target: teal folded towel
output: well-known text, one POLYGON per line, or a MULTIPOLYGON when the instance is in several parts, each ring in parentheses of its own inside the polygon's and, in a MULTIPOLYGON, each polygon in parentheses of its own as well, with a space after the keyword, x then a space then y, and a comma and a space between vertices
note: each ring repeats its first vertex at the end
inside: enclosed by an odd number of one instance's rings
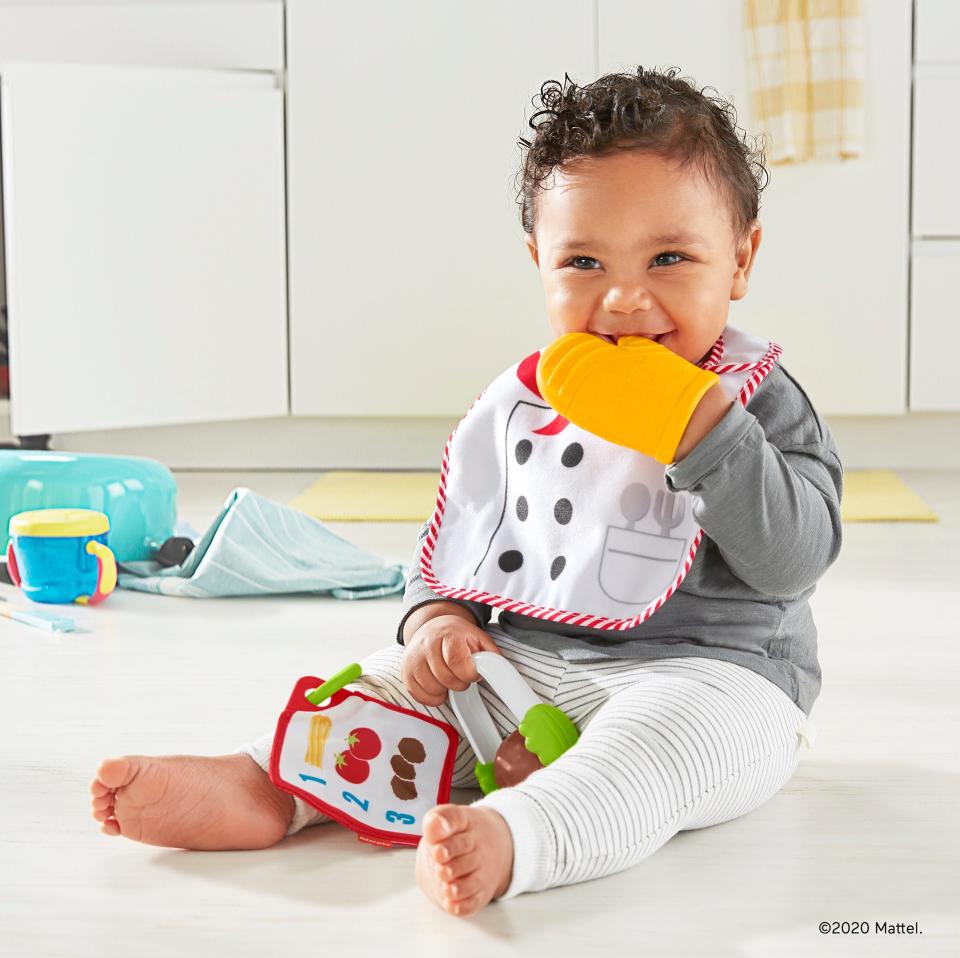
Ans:
POLYGON ((388 564, 333 533, 323 522, 242 488, 233 489, 216 519, 181 566, 163 567, 152 561, 127 562, 120 567, 119 587, 160 594, 200 598, 295 593, 329 594, 338 599, 366 599, 403 592, 408 571, 403 564, 388 564))

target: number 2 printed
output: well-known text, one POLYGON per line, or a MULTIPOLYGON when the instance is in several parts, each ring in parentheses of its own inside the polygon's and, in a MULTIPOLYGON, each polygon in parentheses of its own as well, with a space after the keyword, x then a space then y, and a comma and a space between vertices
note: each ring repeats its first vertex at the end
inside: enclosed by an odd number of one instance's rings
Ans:
POLYGON ((369 806, 369 799, 361 799, 354 795, 348 791, 343 791, 342 793, 343 799, 347 802, 353 802, 357 804, 367 813, 369 806))

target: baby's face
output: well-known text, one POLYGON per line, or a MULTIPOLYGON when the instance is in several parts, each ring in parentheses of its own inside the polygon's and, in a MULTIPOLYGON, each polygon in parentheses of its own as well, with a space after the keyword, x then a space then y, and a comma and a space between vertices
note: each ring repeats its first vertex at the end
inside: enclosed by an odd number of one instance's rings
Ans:
POLYGON ((743 298, 762 232, 756 220, 747 238, 736 247, 729 209, 717 191, 691 168, 675 173, 676 163, 652 154, 625 151, 601 157, 582 157, 563 170, 554 170, 554 186, 538 194, 535 233, 526 242, 542 277, 550 325, 557 336, 572 332, 586 332, 615 339, 628 335, 647 335, 694 364, 702 361, 726 324, 730 300, 743 298))

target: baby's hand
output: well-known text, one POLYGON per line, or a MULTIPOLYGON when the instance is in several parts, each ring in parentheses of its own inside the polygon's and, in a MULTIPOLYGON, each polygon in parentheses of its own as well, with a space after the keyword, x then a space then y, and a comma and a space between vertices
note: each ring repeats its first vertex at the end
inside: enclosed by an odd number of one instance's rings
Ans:
POLYGON ((478 626, 457 615, 439 615, 423 623, 406 645, 400 664, 401 677, 407 689, 415 700, 423 705, 438 706, 446 700, 448 689, 463 691, 480 678, 471 656, 473 652, 488 651, 502 654, 489 635, 478 626))

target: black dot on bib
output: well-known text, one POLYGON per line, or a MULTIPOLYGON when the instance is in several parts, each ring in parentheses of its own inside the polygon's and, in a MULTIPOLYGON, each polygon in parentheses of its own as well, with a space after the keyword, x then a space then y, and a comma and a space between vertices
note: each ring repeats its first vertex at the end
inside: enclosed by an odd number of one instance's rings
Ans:
POLYGON ((556 580, 563 570, 565 568, 566 560, 564 556, 557 556, 551 564, 550 573, 551 580, 556 580))
POLYGON ((520 521, 525 521, 528 517, 529 512, 528 503, 524 496, 520 496, 517 500, 516 505, 516 512, 517 516, 520 521))
POLYGON ((554 515, 557 522, 565 525, 569 523, 572 517, 572 504, 567 498, 561 498, 554 504, 554 515))
POLYGON ((528 460, 532 452, 532 442, 526 438, 517 443, 515 450, 515 456, 518 463, 522 465, 528 460))
POLYGON ((584 451, 582 445, 577 442, 569 444, 564 450, 561 457, 562 464, 567 467, 573 467, 579 464, 583 457, 584 451))
POLYGON ((523 565, 523 558, 522 553, 516 550, 508 550, 501 554, 498 560, 498 564, 502 571, 510 573, 518 570, 523 565))

